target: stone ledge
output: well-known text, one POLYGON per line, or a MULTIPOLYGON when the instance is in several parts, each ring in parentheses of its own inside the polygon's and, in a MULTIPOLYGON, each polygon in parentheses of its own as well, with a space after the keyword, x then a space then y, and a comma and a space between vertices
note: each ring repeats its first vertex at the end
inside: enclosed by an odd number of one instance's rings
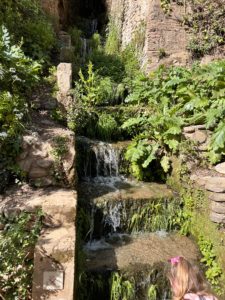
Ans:
POLYGON ((27 185, 19 187, 15 187, 7 191, 6 195, 0 197, 0 212, 7 217, 17 216, 21 211, 34 211, 38 208, 41 208, 45 216, 43 223, 45 225, 39 238, 35 248, 34 259, 34 270, 33 279, 32 300, 38 300, 46 299, 55 300, 73 300, 74 282, 75 250, 75 243, 76 237, 75 228, 75 224, 77 201, 77 195, 75 191, 67 189, 58 189, 54 188, 40 189, 35 189, 27 185), (47 284, 44 284, 44 276, 50 272, 62 273, 63 281, 62 289, 54 288, 56 289, 46 290, 47 284))
POLYGON ((48 299, 53 300, 57 299, 66 300, 74 300, 74 280, 75 272, 74 268, 75 264, 75 243, 76 239, 75 226, 76 209, 77 203, 76 192, 69 190, 64 190, 60 189, 60 190, 51 191, 46 195, 35 197, 27 203, 32 207, 36 207, 42 205, 43 211, 48 214, 54 219, 61 220, 62 227, 46 229, 41 235, 35 248, 34 263, 34 270, 32 294, 32 300, 48 299), (45 276, 49 272, 55 274, 61 273, 63 280, 61 288, 54 287, 45 288, 48 287, 45 276))
POLYGON ((34 264, 34 272, 32 294, 32 299, 35 300, 46 299, 50 299, 73 300, 74 282, 74 278, 75 274, 74 270, 75 258, 75 228, 71 225, 70 229, 61 228, 50 230, 45 231, 40 237, 35 249, 34 264), (46 288, 46 283, 44 277, 47 272, 59 272, 60 270, 63 274, 63 284, 62 289, 48 290, 46 288))

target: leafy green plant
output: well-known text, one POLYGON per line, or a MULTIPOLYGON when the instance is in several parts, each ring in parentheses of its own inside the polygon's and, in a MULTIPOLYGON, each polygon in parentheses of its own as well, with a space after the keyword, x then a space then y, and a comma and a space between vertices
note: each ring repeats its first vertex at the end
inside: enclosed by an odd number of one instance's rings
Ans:
POLYGON ((11 37, 7 29, 3 25, 0 29, 0 82, 2 89, 11 93, 18 93, 20 94, 29 91, 38 82, 40 73, 41 66, 38 62, 34 61, 26 56, 23 51, 20 45, 13 45, 11 42, 11 37))
POLYGON ((18 155, 20 148, 21 135, 24 128, 24 123, 28 114, 28 105, 25 100, 25 95, 28 96, 30 91, 33 89, 39 80, 41 65, 26 56, 22 50, 21 45, 13 45, 11 42, 11 37, 7 29, 3 25, 0 29, 0 83, 1 87, 0 96, 0 160, 1 170, 0 175, 1 181, 0 190, 2 191, 10 180, 13 179, 14 175, 19 173, 19 170, 15 162, 15 157, 18 155))
POLYGON ((126 280, 119 274, 120 273, 115 272, 112 274, 111 281, 111 291, 110 300, 130 300, 134 299, 135 293, 134 287, 134 283, 132 281, 126 280))
POLYGON ((0 25, 4 24, 8 29, 11 35, 13 35, 13 42, 16 44, 20 42, 23 38, 22 48, 25 53, 29 56, 36 59, 42 59, 49 60, 50 55, 53 48, 56 44, 55 34, 51 22, 47 18, 41 8, 39 0, 22 0, 18 1, 10 0, 2 0, 0 4, 0 25))
POLYGON ((103 113, 99 115, 99 118, 97 124, 97 133, 98 137, 104 140, 112 140, 113 136, 117 136, 116 135, 118 131, 118 126, 116 121, 111 115, 104 113, 103 113))
POLYGON ((189 26, 192 36, 189 45, 189 49, 195 57, 200 57, 204 55, 210 53, 219 46, 224 45, 225 41, 225 10, 223 1, 219 0, 213 1, 208 0, 204 1, 195 0, 191 0, 190 3, 192 10, 192 12, 186 16, 185 23, 189 26))
POLYGON ((9 220, 3 218, 0 222, 5 222, 5 230, 1 232, 0 237, 0 287, 1 285, 0 294, 4 299, 29 299, 31 296, 31 291, 32 281, 31 281, 33 270, 33 254, 34 248, 42 226, 41 222, 43 214, 40 210, 36 213, 22 213, 18 216, 9 220))
POLYGON ((108 23, 108 28, 107 30, 108 32, 105 44, 105 52, 108 54, 116 54, 119 52, 120 46, 120 34, 119 29, 115 22, 116 21, 110 20, 109 25, 108 23))
POLYGON ((225 62, 222 60, 202 67, 195 66, 190 70, 185 68, 175 67, 167 69, 162 67, 148 77, 143 75, 133 80, 133 85, 131 85, 131 92, 125 100, 130 105, 144 106, 144 110, 140 110, 136 116, 125 121, 121 128, 128 130, 134 134, 134 139, 127 152, 127 159, 131 162, 134 175, 139 178, 143 178, 143 171, 146 172, 152 160, 161 160, 161 164, 165 172, 168 172, 170 165, 170 154, 178 152, 178 147, 182 140, 182 129, 185 125, 204 124, 213 131, 208 154, 209 160, 213 163, 220 161, 224 154, 225 137, 224 132, 224 116, 225 112, 224 108, 225 78, 225 62), (155 152, 151 150, 157 149, 157 154, 152 156, 155 152), (148 165, 146 160, 149 155, 149 163, 148 165))
POLYGON ((83 74, 82 70, 80 70, 79 75, 80 79, 79 82, 75 82, 75 94, 77 99, 81 101, 84 106, 88 106, 103 105, 108 103, 113 96, 113 86, 110 77, 102 77, 97 74, 93 69, 93 65, 92 62, 89 62, 88 67, 87 73, 87 77, 83 74))
POLYGON ((220 288, 219 286, 222 273, 222 270, 219 265, 217 261, 217 257, 214 251, 213 243, 212 242, 201 235, 200 235, 198 239, 198 243, 202 256, 201 262, 205 265, 206 269, 205 275, 208 280, 214 289, 219 293, 220 293, 220 288))
POLYGON ((148 294, 147 292, 148 300, 157 300, 157 286, 155 285, 150 285, 150 287, 148 289, 148 294))

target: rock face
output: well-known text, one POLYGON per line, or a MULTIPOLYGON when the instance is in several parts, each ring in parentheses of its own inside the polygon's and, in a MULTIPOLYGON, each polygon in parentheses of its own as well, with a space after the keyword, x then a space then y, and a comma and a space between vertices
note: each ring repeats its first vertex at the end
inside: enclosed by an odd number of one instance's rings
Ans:
POLYGON ((170 16, 167 16, 163 11, 159 0, 138 0, 134 1, 130 0, 111 0, 107 1, 109 14, 111 15, 121 30, 122 46, 125 47, 132 39, 135 35, 142 36, 143 40, 138 42, 143 43, 143 57, 142 64, 147 67, 147 70, 155 69, 161 64, 170 65, 168 64, 181 65, 186 65, 190 59, 189 55, 186 49, 188 41, 188 35, 180 21, 186 12, 186 7, 172 4, 172 12, 170 16))
POLYGON ((46 120, 40 118, 38 126, 32 130, 28 131, 24 137, 23 135, 22 151, 17 159, 17 163, 27 176, 28 179, 36 186, 48 186, 52 185, 59 186, 73 186, 75 181, 74 165, 75 159, 75 141, 74 134, 72 131, 65 129, 57 124, 49 121, 50 127, 46 126, 46 120), (58 148, 63 147, 63 152, 58 148), (59 151, 61 155, 58 154, 59 151))
POLYGON ((44 10, 54 21, 55 28, 58 32, 61 29, 65 28, 68 24, 68 22, 70 14, 70 5, 71 1, 69 0, 41 0, 41 4, 44 10))

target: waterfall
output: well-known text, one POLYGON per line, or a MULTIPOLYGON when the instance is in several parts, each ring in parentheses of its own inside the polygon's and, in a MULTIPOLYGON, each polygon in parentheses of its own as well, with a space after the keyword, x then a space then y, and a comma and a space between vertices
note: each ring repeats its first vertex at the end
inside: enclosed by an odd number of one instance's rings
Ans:
POLYGON ((96 175, 97 177, 101 176, 108 177, 118 177, 119 173, 119 153, 113 148, 111 144, 100 142, 100 143, 93 146, 93 150, 95 154, 96 160, 96 175))
POLYGON ((89 39, 85 38, 80 38, 81 40, 81 52, 80 54, 83 62, 85 62, 86 58, 88 55, 90 51, 89 39))
POLYGON ((97 19, 94 19, 90 20, 90 23, 89 34, 92 35, 97 32, 98 20, 97 19))
POLYGON ((104 224, 105 226, 108 225, 113 228, 113 232, 116 232, 117 228, 119 228, 121 223, 121 207, 122 207, 121 203, 119 203, 115 205, 110 204, 108 213, 105 217, 104 224))
POLYGON ((97 179, 105 181, 104 178, 112 178, 110 179, 117 178, 118 180, 119 174, 119 168, 121 153, 121 149, 112 144, 104 142, 91 140, 85 137, 77 137, 77 146, 78 152, 82 153, 82 159, 80 159, 79 174, 80 178, 87 180, 93 179, 97 179))

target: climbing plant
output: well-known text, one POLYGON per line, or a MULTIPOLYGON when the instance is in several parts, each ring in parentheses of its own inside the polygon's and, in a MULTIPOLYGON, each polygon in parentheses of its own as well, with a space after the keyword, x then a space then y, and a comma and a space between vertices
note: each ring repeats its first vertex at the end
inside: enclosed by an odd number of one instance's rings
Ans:
POLYGON ((188 2, 191 6, 191 13, 185 17, 185 24, 189 26, 191 34, 191 39, 188 47, 191 51, 195 57, 200 57, 211 52, 218 47, 225 44, 225 8, 223 0, 217 0, 213 1, 207 0, 192 0, 188 2))

